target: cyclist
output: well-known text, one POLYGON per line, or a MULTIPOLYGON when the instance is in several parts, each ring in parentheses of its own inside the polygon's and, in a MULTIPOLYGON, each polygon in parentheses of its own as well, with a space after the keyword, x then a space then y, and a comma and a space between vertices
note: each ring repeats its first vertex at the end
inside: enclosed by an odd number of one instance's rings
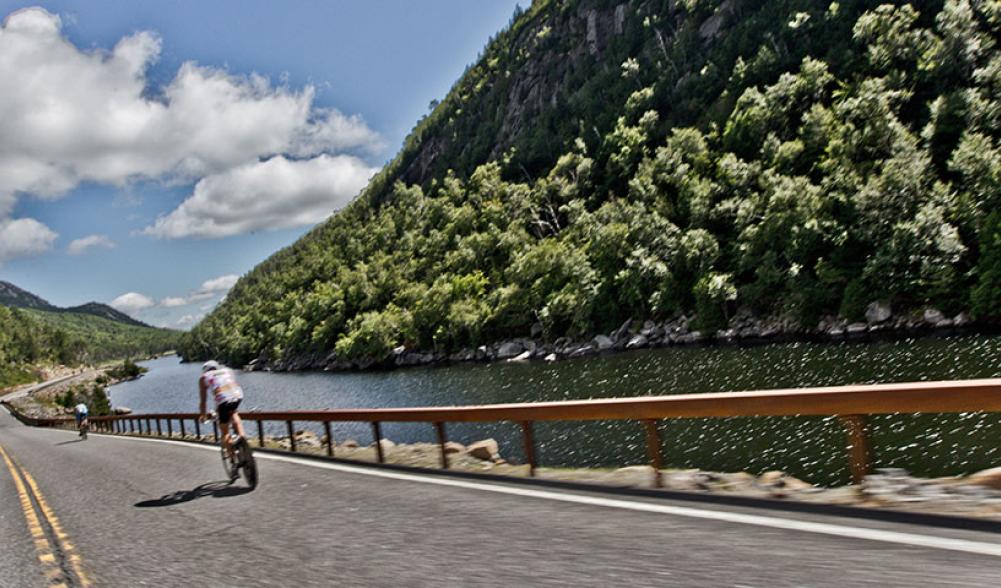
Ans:
MULTIPOLYGON (((245 439, 245 433, 242 422, 237 412, 237 408, 242 400, 243 396, 242 389, 237 382, 232 371, 212 359, 202 365, 202 374, 199 379, 200 406, 199 411, 201 420, 207 419, 206 404, 207 395, 211 394, 214 399, 218 421, 221 429, 222 445, 232 458, 233 454, 232 448, 229 438, 229 427, 231 420, 238 438, 245 439)), ((230 476, 238 475, 236 468, 230 476)))
POLYGON ((89 424, 88 417, 89 409, 85 403, 79 403, 74 407, 74 412, 76 423, 80 436, 84 436, 84 428, 89 424))

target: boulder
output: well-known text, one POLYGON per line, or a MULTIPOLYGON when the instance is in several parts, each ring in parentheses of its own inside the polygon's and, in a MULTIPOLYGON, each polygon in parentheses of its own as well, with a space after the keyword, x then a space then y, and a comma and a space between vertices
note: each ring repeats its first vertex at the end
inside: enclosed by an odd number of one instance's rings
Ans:
POLYGON ((850 324, 846 327, 846 331, 849 335, 853 335, 865 333, 868 329, 868 324, 858 322, 850 324))
POLYGON ((512 362, 523 362, 528 361, 531 357, 533 352, 528 350, 527 350, 514 357, 509 358, 505 361, 512 362))
POLYGON ((889 302, 883 301, 875 301, 869 304, 865 312, 866 321, 871 324, 881 323, 892 317, 892 310, 889 302))
POLYGON ((573 358, 582 357, 591 354, 595 352, 595 348, 590 344, 585 345, 581 346, 574 349, 568 353, 568 357, 573 358))
POLYGON ((501 344, 498 349, 497 354, 497 359, 507 359, 512 358, 520 354, 525 350, 521 342, 515 341, 509 341, 501 344))
POLYGON ((759 476, 758 480, 759 484, 773 488, 780 488, 786 490, 801 490, 814 487, 811 484, 789 475, 781 471, 768 471, 759 476))
POLYGON ((626 349, 636 349, 646 347, 648 344, 648 338, 643 335, 635 335, 630 339, 626 345, 626 349))
POLYGON ((392 352, 394 356, 399 356, 406 352, 406 347, 405 345, 401 345, 395 348, 394 348, 392 352))
POLYGON ((1001 467, 996 467, 973 473, 964 479, 967 483, 1001 490, 1001 467))
POLYGON ((614 346, 614 340, 604 335, 599 334, 593 338, 592 343, 593 347, 600 351, 604 351, 609 349, 614 346))
POLYGON ((125 415, 130 414, 133 412, 130 408, 122 406, 117 406, 112 409, 112 413, 116 415, 125 415))
POLYGON ((384 438, 379 440, 379 445, 381 446, 383 453, 397 446, 393 441, 384 438))
POLYGON ((545 356, 544 360, 548 362, 554 362, 558 359, 556 353, 549 353, 549 354, 545 356))
POLYGON ((630 329, 633 319, 629 318, 615 331, 611 333, 610 337, 613 342, 618 341, 624 338, 630 331, 630 329))
POLYGON ((533 339, 538 338, 543 334, 544 330, 543 324, 540 322, 535 322, 531 327, 530 331, 530 335, 533 339))
POLYGON ((318 447, 322 444, 320 440, 312 431, 300 430, 294 433, 295 440, 297 445, 318 447))
POLYGON ((956 326, 963 326, 968 324, 971 322, 971 318, 968 313, 962 312, 953 317, 953 324, 956 326))
POLYGON ((444 450, 446 454, 452 454, 461 453, 466 451, 466 447, 462 444, 454 441, 450 441, 445 443, 444 450))
POLYGON ((489 461, 495 461, 500 459, 498 442, 492 438, 478 441, 470 445, 466 448, 469 455, 478 459, 489 461))
POLYGON ((343 448, 354 449, 359 447, 358 442, 353 439, 348 439, 337 445, 343 448))
POLYGON ((923 313, 923 319, 927 324, 935 325, 940 322, 946 319, 945 315, 937 309, 933 308, 926 308, 923 313))

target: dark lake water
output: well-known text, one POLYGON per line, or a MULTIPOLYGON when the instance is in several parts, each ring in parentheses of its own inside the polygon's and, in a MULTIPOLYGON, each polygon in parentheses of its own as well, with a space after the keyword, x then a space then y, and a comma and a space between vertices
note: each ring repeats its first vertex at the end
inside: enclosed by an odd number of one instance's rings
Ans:
MULTIPOLYGON (((245 392, 244 409, 297 409, 455 405, 748 390, 846 384, 1001 377, 1001 336, 976 335, 860 343, 792 343, 744 347, 728 346, 647 350, 551 363, 474 364, 360 373, 237 373, 245 392)), ((774 418, 681 419, 664 422, 661 429, 666 466, 759 473, 775 468, 822 485, 847 482, 846 436, 835 418, 778 417, 774 418)), ((1001 464, 1001 415, 967 413, 956 415, 904 415, 874 417, 872 438, 877 467, 901 467, 920 476, 955 475, 1001 464)), ((535 424, 540 465, 613 467, 646 462, 642 425, 634 422, 561 422, 535 424)), ((150 370, 142 379, 111 387, 112 404, 143 412, 197 412, 199 364, 180 364, 176 357, 144 362, 150 370)), ((486 437, 496 437, 506 458, 522 461, 519 430, 514 423, 491 424, 449 424, 449 438, 466 443, 486 437)), ((383 435, 397 442, 433 441, 435 435, 430 424, 384 424, 383 435)), ((365 423, 334 424, 335 439, 352 438, 363 444, 371 442, 371 431, 365 423)), ((277 423, 271 434, 285 434, 277 423)))

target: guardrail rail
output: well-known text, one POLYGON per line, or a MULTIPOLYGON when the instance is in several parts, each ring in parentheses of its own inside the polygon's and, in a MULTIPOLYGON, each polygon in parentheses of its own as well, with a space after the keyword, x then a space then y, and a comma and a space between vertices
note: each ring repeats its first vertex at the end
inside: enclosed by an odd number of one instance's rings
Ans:
MULTIPOLYGON (((470 406, 290 411, 249 411, 240 413, 245 423, 256 422, 259 443, 265 446, 264 422, 285 422, 291 452, 297 452, 294 422, 320 422, 324 428, 326 455, 334 457, 335 448, 330 425, 334 422, 367 422, 371 425, 378 462, 385 462, 380 424, 388 422, 424 422, 433 425, 440 451, 442 468, 448 468, 446 423, 493 422, 512 422, 520 425, 529 474, 534 476, 537 465, 533 426, 538 421, 632 420, 643 425, 649 460, 654 472, 652 485, 661 487, 662 445, 658 422, 665 419, 788 416, 836 416, 844 423, 848 439, 849 464, 853 481, 858 484, 872 467, 867 416, 884 414, 1001 412, 1001 379, 836 386, 832 387, 725 393, 708 393, 587 400, 470 406)), ((149 413, 90 417, 92 430, 103 433, 152 435, 173 437, 175 421, 182 437, 186 435, 186 423, 191 421, 196 437, 203 438, 197 413, 149 413)), ((49 427, 73 424, 74 418, 34 418, 19 413, 7 404, 12 413, 27 425, 49 427)), ((218 442, 218 428, 213 421, 213 440, 218 442)))

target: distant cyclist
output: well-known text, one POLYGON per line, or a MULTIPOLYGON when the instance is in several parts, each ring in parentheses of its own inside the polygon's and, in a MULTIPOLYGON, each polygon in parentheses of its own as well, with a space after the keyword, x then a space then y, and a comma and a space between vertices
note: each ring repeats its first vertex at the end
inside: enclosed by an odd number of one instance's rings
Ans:
POLYGON ((79 403, 74 407, 74 412, 76 423, 80 436, 85 436, 85 427, 87 427, 89 423, 88 419, 89 411, 87 405, 83 403, 79 403))
POLYGON ((201 419, 205 420, 207 416, 206 407, 207 396, 211 394, 214 399, 218 421, 220 426, 223 448, 232 455, 229 437, 229 425, 231 421, 239 438, 245 438, 245 432, 240 418, 236 410, 243 398, 242 389, 237 382, 232 371, 215 361, 208 361, 202 365, 202 374, 199 380, 200 404, 199 410, 201 419))

